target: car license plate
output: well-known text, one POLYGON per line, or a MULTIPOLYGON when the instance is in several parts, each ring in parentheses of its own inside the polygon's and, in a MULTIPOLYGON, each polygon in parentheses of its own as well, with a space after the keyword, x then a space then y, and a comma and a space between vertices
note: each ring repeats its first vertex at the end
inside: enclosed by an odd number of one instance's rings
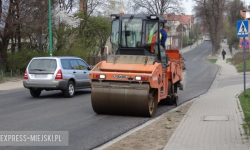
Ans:
POLYGON ((35 77, 38 78, 47 78, 47 74, 36 74, 35 77))

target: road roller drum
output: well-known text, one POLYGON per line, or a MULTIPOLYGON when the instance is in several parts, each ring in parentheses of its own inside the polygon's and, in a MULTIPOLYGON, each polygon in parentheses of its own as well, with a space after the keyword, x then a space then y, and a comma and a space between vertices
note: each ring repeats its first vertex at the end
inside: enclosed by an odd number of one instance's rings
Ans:
POLYGON ((93 110, 97 113, 102 114, 128 115, 144 116, 148 116, 150 117, 154 115, 156 111, 157 107, 158 100, 157 95, 157 91, 151 90, 150 92, 150 88, 149 84, 137 84, 123 83, 97 82, 93 82, 92 85, 91 99, 92 103, 93 110))

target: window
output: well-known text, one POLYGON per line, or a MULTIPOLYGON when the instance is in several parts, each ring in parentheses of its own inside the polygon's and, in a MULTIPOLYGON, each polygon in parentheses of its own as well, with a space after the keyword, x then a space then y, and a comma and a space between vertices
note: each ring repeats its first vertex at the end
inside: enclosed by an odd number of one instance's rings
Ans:
POLYGON ((133 19, 133 17, 129 18, 131 19, 123 19, 122 22, 122 42, 121 40, 122 47, 138 47, 141 42, 142 26, 142 20, 140 19, 133 19))
POLYGON ((82 70, 87 70, 88 67, 86 63, 81 60, 77 60, 77 61, 79 65, 79 69, 82 70))
POLYGON ((148 44, 155 43, 159 41, 158 38, 158 22, 151 21, 147 21, 146 24, 146 30, 145 39, 145 43, 148 44))
POLYGON ((111 44, 112 43, 116 45, 118 45, 119 30, 119 20, 114 20, 112 24, 111 40, 111 44))
POLYGON ((68 62, 70 62, 71 69, 79 69, 79 66, 76 59, 72 59, 68 62))
POLYGON ((61 64, 63 69, 70 69, 70 65, 69 64, 68 59, 61 59, 61 64))
POLYGON ((29 71, 55 71, 57 66, 56 60, 54 59, 33 59, 29 66, 29 71))

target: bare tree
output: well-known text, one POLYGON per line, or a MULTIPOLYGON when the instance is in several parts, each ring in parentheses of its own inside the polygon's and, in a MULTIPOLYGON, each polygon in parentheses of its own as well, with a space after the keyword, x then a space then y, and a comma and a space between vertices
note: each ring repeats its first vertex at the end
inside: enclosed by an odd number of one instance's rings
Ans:
POLYGON ((182 0, 134 0, 132 5, 134 6, 133 9, 138 11, 138 10, 145 13, 158 14, 163 15, 165 13, 171 13, 175 12, 176 13, 180 13, 182 10, 181 3, 182 5, 182 0))
POLYGON ((231 48, 231 46, 234 46, 236 48, 238 48, 239 38, 237 36, 236 25, 235 25, 238 20, 243 20, 245 19, 241 16, 240 11, 244 9, 243 4, 244 3, 240 0, 231 0, 233 1, 229 1, 227 7, 228 9, 226 11, 226 18, 225 22, 226 26, 224 29, 226 37, 227 37, 227 41, 231 48))
POLYGON ((21 42, 28 37, 32 38, 32 35, 36 35, 41 33, 43 28, 46 29, 47 23, 47 17, 43 17, 48 15, 47 14, 48 10, 48 5, 47 1, 43 1, 29 0, 30 1, 24 0, 1 0, 0 5, 0 58, 2 58, 6 63, 7 57, 7 53, 9 44, 11 47, 11 52, 15 52, 16 48, 17 48, 19 52, 21 51, 23 46, 21 42))
POLYGON ((122 0, 105 0, 102 4, 100 8, 101 9, 98 9, 100 15, 107 17, 108 17, 112 14, 116 14, 121 12, 122 11, 127 10, 127 8, 125 8, 125 2, 122 0))
POLYGON ((223 28, 223 24, 224 14, 226 6, 226 0, 195 0, 196 4, 194 8, 194 10, 196 14, 197 17, 201 18, 202 21, 204 26, 206 27, 209 32, 212 44, 212 55, 215 55, 219 49, 222 36, 223 28))
POLYGON ((0 0, 0 20, 1 22, 2 10, 2 0, 0 0))
POLYGON ((59 5, 61 10, 65 10, 68 14, 71 10, 72 12, 73 7, 77 4, 77 2, 73 0, 59 0, 57 5, 59 5))
POLYGON ((96 8, 102 4, 105 0, 80 0, 79 3, 79 8, 80 12, 82 12, 88 17, 93 13, 96 8))
POLYGON ((79 35, 82 36, 84 33, 84 31, 86 27, 89 17, 92 15, 96 8, 102 4, 104 0, 79 0, 79 9, 82 17, 80 18, 82 19, 80 25, 79 29, 80 29, 79 35))
POLYGON ((0 32, 0 56, 3 60, 3 62, 6 62, 7 56, 7 51, 8 45, 12 35, 15 30, 15 26, 13 22, 15 18, 14 18, 13 14, 14 10, 13 1, 8 1, 10 2, 5 1, 1 1, 1 14, 0 19, 1 17, 0 24, 1 29, 0 32))

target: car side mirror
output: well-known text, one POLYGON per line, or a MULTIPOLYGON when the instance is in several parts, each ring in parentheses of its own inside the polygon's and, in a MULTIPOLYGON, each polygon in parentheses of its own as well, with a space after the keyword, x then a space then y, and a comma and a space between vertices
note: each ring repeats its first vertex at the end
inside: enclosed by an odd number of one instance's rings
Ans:
POLYGON ((92 70, 93 68, 89 66, 88 69, 88 70, 92 70))

